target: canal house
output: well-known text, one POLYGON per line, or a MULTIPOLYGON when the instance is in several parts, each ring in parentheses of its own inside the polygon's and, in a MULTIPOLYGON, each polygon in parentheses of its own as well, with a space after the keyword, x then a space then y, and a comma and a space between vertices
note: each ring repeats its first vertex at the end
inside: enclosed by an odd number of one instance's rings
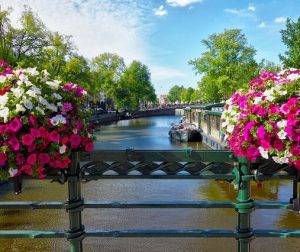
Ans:
POLYGON ((213 103, 215 104, 194 105, 184 108, 185 121, 197 125, 197 128, 202 130, 202 141, 208 145, 213 149, 225 149, 225 145, 223 139, 223 134, 221 128, 221 116, 223 111, 224 103, 213 103))

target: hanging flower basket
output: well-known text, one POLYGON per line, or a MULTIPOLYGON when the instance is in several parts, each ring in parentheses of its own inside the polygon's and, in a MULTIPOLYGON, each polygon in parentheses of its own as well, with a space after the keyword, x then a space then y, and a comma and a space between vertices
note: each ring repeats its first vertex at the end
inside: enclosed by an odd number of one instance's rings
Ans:
POLYGON ((81 87, 73 83, 63 84, 59 81, 49 79, 49 73, 45 70, 39 72, 35 68, 19 69, 11 69, 6 62, 0 60, 0 155, 0 181, 23 174, 44 178, 48 171, 68 168, 71 153, 78 150, 91 151, 93 148, 93 138, 90 133, 91 129, 89 122, 89 112, 85 109, 86 99, 86 91, 81 87))
POLYGON ((222 126, 225 132, 225 139, 228 143, 228 147, 238 156, 245 156, 248 160, 253 161, 262 158, 271 160, 279 164, 288 164, 300 170, 300 75, 300 71, 295 68, 275 74, 270 72, 264 72, 257 78, 251 81, 249 87, 240 90, 235 93, 226 102, 224 111, 222 115, 222 126))

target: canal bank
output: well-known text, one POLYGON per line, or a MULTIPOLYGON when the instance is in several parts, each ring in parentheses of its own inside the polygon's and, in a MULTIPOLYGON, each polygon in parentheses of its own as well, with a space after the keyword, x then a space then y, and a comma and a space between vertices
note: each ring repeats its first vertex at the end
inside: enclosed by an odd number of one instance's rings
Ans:
POLYGON ((101 110, 101 113, 96 112, 92 115, 91 120, 93 123, 100 124, 114 122, 121 120, 127 120, 137 118, 147 117, 158 116, 162 116, 175 115, 175 110, 179 108, 157 108, 155 109, 151 109, 138 111, 126 112, 118 112, 116 111, 104 113, 101 110))

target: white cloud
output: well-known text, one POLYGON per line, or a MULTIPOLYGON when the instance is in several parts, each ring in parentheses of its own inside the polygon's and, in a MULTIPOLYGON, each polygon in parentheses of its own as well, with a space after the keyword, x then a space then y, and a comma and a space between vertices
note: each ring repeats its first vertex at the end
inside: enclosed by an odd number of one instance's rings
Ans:
POLYGON ((280 17, 278 17, 274 19, 274 22, 277 23, 282 23, 286 22, 287 18, 282 16, 280 17))
POLYGON ((146 39, 150 28, 147 19, 152 8, 147 1, 139 1, 138 5, 136 1, 126 0, 118 0, 114 1, 106 0, 88 0, 90 1, 82 0, 11 0, 0 0, 0 4, 3 10, 11 5, 14 10, 11 17, 14 26, 19 18, 24 5, 31 7, 33 12, 37 14, 48 28, 53 31, 57 31, 66 35, 72 35, 74 43, 78 49, 79 53, 86 57, 91 58, 105 52, 109 52, 116 53, 124 58, 127 63, 135 59, 143 61, 147 56, 147 49, 148 43, 146 39))
POLYGON ((173 7, 184 7, 195 3, 199 3, 203 1, 201 0, 166 0, 166 3, 173 7))
POLYGON ((151 77, 154 82, 161 81, 165 81, 169 79, 180 77, 184 77, 187 75, 186 73, 176 69, 168 67, 157 65, 151 65, 150 64, 149 69, 150 67, 151 77))
POLYGON ((255 6, 251 4, 249 4, 248 9, 250 11, 251 11, 255 12, 256 10, 255 6))
POLYGON ((160 5, 159 8, 157 8, 153 9, 155 17, 156 16, 164 16, 168 14, 169 13, 165 10, 163 5, 160 5))
POLYGON ((267 26, 265 22, 261 22, 258 26, 260 28, 265 28, 267 26))
POLYGON ((242 10, 238 10, 234 8, 234 9, 227 8, 223 10, 225 11, 225 12, 233 14, 240 14, 242 10))

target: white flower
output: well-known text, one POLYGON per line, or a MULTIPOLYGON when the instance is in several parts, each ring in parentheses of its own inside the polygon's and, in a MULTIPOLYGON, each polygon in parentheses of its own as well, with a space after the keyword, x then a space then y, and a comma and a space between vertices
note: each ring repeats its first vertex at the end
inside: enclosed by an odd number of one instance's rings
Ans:
POLYGON ((287 80, 288 79, 292 81, 296 80, 300 78, 300 75, 298 74, 296 74, 292 73, 294 74, 290 74, 287 76, 287 80))
POLYGON ((34 107, 33 106, 32 102, 28 99, 23 99, 22 101, 25 107, 30 110, 34 107))
POLYGON ((254 104, 256 104, 256 105, 260 103, 262 101, 262 97, 255 97, 254 100, 254 104))
MULTIPOLYGON (((23 74, 22 72, 19 76, 19 79, 21 82, 21 84, 26 81, 28 81, 28 76, 23 74)), ((16 83, 18 84, 19 81, 16 83)))
POLYGON ((61 100, 62 98, 62 96, 56 93, 51 94, 58 100, 61 100))
POLYGON ((18 104, 16 104, 16 112, 25 112, 26 110, 22 105, 18 104))
POLYGON ((13 177, 18 173, 18 169, 9 168, 8 172, 11 177, 13 177))
POLYGON ((282 120, 277 122, 277 126, 281 129, 285 128, 287 125, 287 120, 282 120))
POLYGON ((6 80, 6 76, 0 75, 0 83, 4 83, 6 80))
POLYGON ((26 95, 27 94, 32 97, 36 97, 38 95, 34 92, 36 91, 34 91, 30 89, 31 90, 26 91, 26 95))
POLYGON ((47 104, 46 106, 48 109, 54 111, 52 112, 57 112, 58 109, 56 108, 58 107, 53 104, 47 104))
POLYGON ((9 109, 6 107, 5 107, 1 109, 0 112, 0 117, 2 117, 4 121, 5 124, 7 122, 7 118, 9 113, 9 109))
POLYGON ((34 108, 43 115, 45 115, 44 110, 41 109, 41 108, 37 106, 37 107, 34 108))
POLYGON ((234 125, 230 124, 229 124, 226 129, 227 132, 232 133, 234 130, 234 125))
POLYGON ((33 83, 29 81, 24 81, 24 83, 25 83, 27 87, 29 87, 33 85, 33 83))
POLYGON ((49 105, 48 101, 41 96, 38 97, 40 103, 45 106, 49 105))
POLYGON ((283 130, 280 130, 277 134, 280 140, 281 139, 286 139, 286 137, 287 133, 283 130))
POLYGON ((50 119, 51 124, 55 126, 59 124, 66 124, 66 118, 62 115, 57 115, 53 117, 50 119))
POLYGON ((77 129, 73 129, 72 131, 75 135, 76 133, 77 135, 78 131, 77 129))
POLYGON ((287 158, 291 157, 292 155, 287 149, 284 154, 284 157, 287 158))
POLYGON ((269 158, 268 153, 268 151, 264 150, 263 147, 260 146, 258 149, 260 153, 263 158, 268 159, 269 158))
POLYGON ((41 71, 44 76, 46 77, 50 76, 49 72, 47 70, 43 70, 41 71))
POLYGON ((54 88, 58 88, 60 83, 61 83, 61 81, 55 80, 53 81, 46 81, 46 85, 47 83, 50 87, 54 88))
POLYGON ((8 100, 8 96, 6 92, 5 94, 0 96, 0 108, 2 108, 6 105, 8 100))
POLYGON ((66 145, 62 145, 59 149, 59 153, 62 154, 64 154, 65 153, 67 148, 66 145))
POLYGON ((41 95, 41 89, 39 88, 34 85, 32 85, 31 90, 37 94, 37 95, 41 95))
POLYGON ((28 68, 24 70, 24 71, 30 75, 35 76, 39 74, 39 72, 35 69, 37 68, 28 68))
POLYGON ((23 94, 25 91, 23 88, 19 87, 15 88, 11 88, 11 92, 15 95, 16 98, 20 98, 23 94))

